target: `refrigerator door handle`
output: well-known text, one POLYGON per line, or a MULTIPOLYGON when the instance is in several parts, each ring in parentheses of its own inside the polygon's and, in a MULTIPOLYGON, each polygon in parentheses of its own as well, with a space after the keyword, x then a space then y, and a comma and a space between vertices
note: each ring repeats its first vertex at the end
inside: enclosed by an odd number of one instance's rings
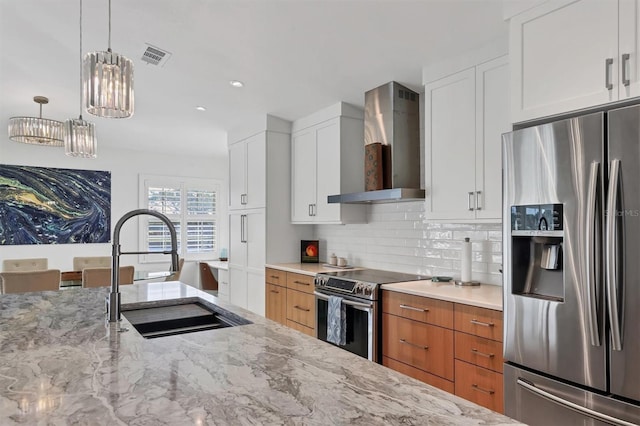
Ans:
POLYGON ((620 163, 619 159, 611 160, 611 167, 609 179, 608 195, 606 217, 606 282, 608 298, 608 308, 611 331, 612 349, 616 351, 622 351, 621 333, 618 306, 618 285, 617 281, 618 265, 617 247, 618 243, 617 226, 617 213, 616 209, 617 205, 620 163))
POLYGON ((522 378, 518 378, 516 383, 531 392, 539 396, 564 407, 603 422, 615 425, 628 426, 634 426, 635 424, 588 408, 564 399, 538 387, 534 384, 522 378))
POLYGON ((596 247, 595 238, 596 217, 595 213, 597 200, 597 186, 600 162, 591 162, 589 184, 587 203, 586 222, 586 242, 585 247, 587 252, 586 254, 587 302, 587 310, 590 333, 590 337, 592 346, 601 346, 600 333, 598 327, 597 304, 597 296, 599 293, 599 286, 596 280, 596 256, 595 252, 598 251, 598 262, 600 258, 599 251, 600 247, 596 247))

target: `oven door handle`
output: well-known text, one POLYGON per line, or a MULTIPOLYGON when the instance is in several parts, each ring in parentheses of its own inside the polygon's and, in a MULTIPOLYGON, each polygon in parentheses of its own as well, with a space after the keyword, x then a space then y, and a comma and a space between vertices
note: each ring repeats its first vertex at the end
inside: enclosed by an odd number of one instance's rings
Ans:
MULTIPOLYGON (((343 298, 342 301, 345 305, 354 307, 354 308, 368 311, 372 309, 373 305, 373 303, 368 303, 370 304, 352 301, 348 299, 343 298)), ((318 292, 314 290, 314 295, 318 298, 324 300, 328 300, 329 296, 323 293, 318 292)))

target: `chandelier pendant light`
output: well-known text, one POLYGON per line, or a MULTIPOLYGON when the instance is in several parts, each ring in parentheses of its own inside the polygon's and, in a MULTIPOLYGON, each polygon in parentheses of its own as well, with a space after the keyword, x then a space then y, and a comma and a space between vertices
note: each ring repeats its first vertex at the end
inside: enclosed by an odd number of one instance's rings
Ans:
POLYGON ((97 154, 97 143, 94 124, 82 119, 82 90, 83 86, 82 75, 82 0, 80 0, 80 85, 80 114, 78 119, 70 119, 65 122, 64 127, 65 128, 64 137, 65 154, 73 157, 96 158, 97 154))
POLYGON ((24 143, 59 147, 63 146, 63 141, 64 127, 62 122, 54 120, 42 118, 42 105, 46 104, 50 101, 45 96, 36 96, 32 99, 40 105, 40 113, 39 117, 10 117, 8 127, 8 135, 11 140, 24 143))
POLYGON ((83 90, 86 109, 90 114, 107 118, 127 118, 132 116, 134 112, 133 62, 124 56, 111 51, 111 0, 109 0, 109 34, 107 51, 91 52, 86 55, 84 61, 84 79, 83 90))

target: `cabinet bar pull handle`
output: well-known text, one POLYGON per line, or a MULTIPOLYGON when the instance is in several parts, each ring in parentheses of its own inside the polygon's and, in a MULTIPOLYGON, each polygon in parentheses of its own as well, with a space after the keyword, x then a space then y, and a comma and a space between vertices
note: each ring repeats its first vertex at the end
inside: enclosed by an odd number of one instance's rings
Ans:
POLYGON ((421 312, 426 312, 430 311, 428 309, 418 308, 403 304, 400 304, 399 307, 403 309, 406 309, 421 312))
POLYGON ((280 291, 274 290, 270 290, 270 292, 278 294, 279 292, 280 291))
POLYGON ((611 68, 613 64, 613 58, 606 58, 605 63, 605 86, 607 90, 611 90, 613 89, 613 85, 611 82, 611 68))
POLYGON ((474 194, 474 192, 470 191, 472 192, 468 192, 468 210, 473 212, 474 208, 472 205, 472 201, 474 194))
POLYGON ((486 394, 492 395, 496 392, 492 390, 487 390, 480 387, 476 384, 472 384, 471 387, 475 390, 479 391, 486 394))
POLYGON ((308 216, 313 216, 312 209, 312 204, 309 204, 308 207, 308 216))
POLYGON ((281 278, 279 276, 271 275, 270 278, 277 279, 281 278))
POLYGON ((427 350, 428 350, 428 346, 424 346, 415 344, 407 341, 404 339, 399 339, 400 343, 406 344, 420 349, 427 350))
POLYGON ((479 321, 475 319, 473 319, 469 321, 472 322, 470 323, 477 325, 488 327, 494 327, 495 324, 493 323, 488 323, 479 321))
POLYGON ((293 282, 296 284, 306 285, 309 286, 310 284, 311 283, 296 280, 296 281, 293 282))
POLYGON ((312 204, 312 210, 313 214, 311 215, 316 216, 317 214, 317 208, 316 204, 312 204))
POLYGON ((630 56, 630 54, 626 53, 622 55, 621 67, 622 69, 622 82, 624 86, 629 86, 630 84, 630 80, 627 73, 627 66, 629 62, 630 56))
POLYGON ((493 353, 489 354, 481 352, 474 348, 472 348, 471 351, 473 353, 477 355, 479 355, 488 358, 493 358, 495 355, 493 353))
POLYGON ((482 191, 476 191, 476 210, 480 210, 482 209, 480 201, 480 196, 481 198, 482 191))
POLYGON ((305 312, 309 312, 310 310, 311 309, 301 307, 297 305, 295 305, 294 308, 301 310, 305 312))

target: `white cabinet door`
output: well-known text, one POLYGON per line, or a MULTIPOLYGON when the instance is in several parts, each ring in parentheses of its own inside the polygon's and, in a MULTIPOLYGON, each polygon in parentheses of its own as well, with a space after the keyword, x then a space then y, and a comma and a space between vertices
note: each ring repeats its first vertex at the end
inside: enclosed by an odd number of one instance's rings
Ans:
POLYGON ((244 208, 261 208, 266 206, 266 141, 264 133, 260 133, 249 138, 245 141, 246 145, 246 192, 244 208))
POLYGON ((246 244, 247 268, 260 271, 264 271, 266 260, 266 230, 265 213, 264 209, 246 211, 245 218, 244 232, 246 244))
POLYGON ((561 2, 547 2, 512 18, 510 24, 511 99, 512 121, 518 122, 618 100, 619 59, 618 50, 618 1, 569 0, 561 2))
POLYGON ((426 214, 429 219, 471 219, 475 217, 473 206, 475 195, 475 70, 471 68, 425 86, 425 144, 426 168, 425 172, 426 196, 426 214))
POLYGON ((244 195, 246 191, 246 144, 243 142, 239 142, 229 146, 229 209, 237 209, 244 208, 243 204, 244 195))
POLYGON ((247 285, 248 292, 247 299, 247 309, 261 316, 265 316, 265 279, 264 268, 261 272, 248 272, 247 277, 247 285))
POLYGON ((508 56, 481 64, 476 69, 476 190, 475 211, 477 219, 500 219, 502 214, 502 175, 501 152, 501 134, 511 130, 509 115, 509 89, 508 81, 509 77, 508 56))
MULTIPOLYGON (((315 205, 313 212, 315 222, 341 222, 341 208, 340 204, 329 204, 327 201, 328 196, 341 193, 341 172, 340 168, 341 160, 341 136, 340 119, 336 118, 321 125, 316 128, 317 159, 317 169, 316 173, 317 179, 316 185, 317 191, 315 205)), ((364 163, 364 157, 360 160, 364 163)))
POLYGON ((313 221, 312 211, 311 210, 316 201, 316 135, 315 128, 312 127, 299 132, 292 136, 292 222, 297 223, 308 223, 313 221))
POLYGON ((619 19, 619 53, 621 61, 620 71, 619 99, 625 99, 640 96, 640 1, 636 0, 620 0, 619 19), (623 55, 628 55, 628 57, 623 57, 623 55))
POLYGON ((248 305, 248 300, 247 273, 245 269, 239 269, 230 265, 229 266, 229 301, 233 304, 242 308, 246 309, 248 305))

